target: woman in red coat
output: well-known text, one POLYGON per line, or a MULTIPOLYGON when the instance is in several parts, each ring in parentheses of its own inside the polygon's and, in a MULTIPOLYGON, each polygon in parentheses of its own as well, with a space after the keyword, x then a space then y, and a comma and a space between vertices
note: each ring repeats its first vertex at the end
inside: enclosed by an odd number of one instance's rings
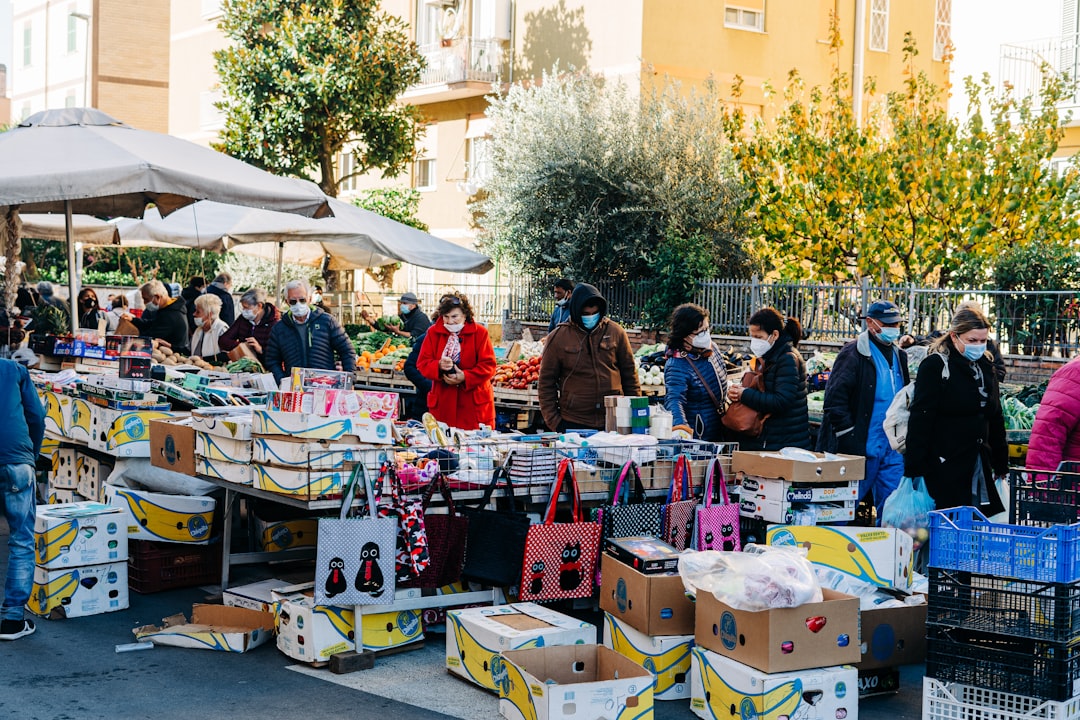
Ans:
POLYGON ((438 318, 428 331, 417 360, 417 369, 433 383, 427 399, 429 411, 437 420, 450 426, 465 430, 476 430, 482 424, 494 429, 495 417, 492 381, 497 365, 491 341, 485 328, 474 321, 472 311, 465 295, 454 294, 446 296, 437 308, 438 318))

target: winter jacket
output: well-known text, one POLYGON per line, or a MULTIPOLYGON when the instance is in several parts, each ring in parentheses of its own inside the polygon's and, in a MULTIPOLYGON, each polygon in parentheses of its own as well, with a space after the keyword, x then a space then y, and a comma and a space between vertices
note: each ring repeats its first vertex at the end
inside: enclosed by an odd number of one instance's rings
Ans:
POLYGON ((431 325, 431 320, 418 306, 407 315, 399 315, 402 320, 402 324, 401 329, 409 334, 414 341, 427 332, 431 325))
POLYGON ((563 305, 556 305, 551 317, 548 328, 548 332, 549 334, 560 324, 569 320, 570 316, 569 301, 563 305))
MULTIPOLYGON (((97 330, 99 319, 107 319, 106 313, 98 308, 94 308, 89 311, 80 314, 78 327, 81 329, 97 330)), ((106 329, 109 327, 106 324, 106 329)))
POLYGON ((264 351, 256 354, 262 361, 268 344, 272 328, 280 321, 281 317, 279 310, 272 303, 265 303, 263 315, 255 326, 241 315, 232 324, 219 338, 219 346, 222 351, 228 352, 234 349, 249 338, 254 337, 264 351))
POLYGON ((725 403, 727 388, 727 374, 723 361, 718 359, 719 353, 717 346, 712 344, 712 357, 708 358, 689 353, 680 353, 668 358, 664 368, 664 380, 665 388, 664 405, 671 414, 673 426, 686 425, 693 429, 696 438, 713 442, 720 441, 724 431, 721 421, 722 415, 702 381, 702 377, 718 403, 725 403))
POLYGON ((197 353, 197 357, 212 358, 221 353, 220 344, 220 338, 223 333, 228 330, 228 325, 219 319, 214 321, 209 332, 204 331, 200 323, 192 336, 190 345, 193 354, 197 353))
POLYGON ((409 410, 408 414, 410 418, 419 419, 428 410, 427 401, 427 396, 432 386, 432 382, 425 377, 418 369, 417 363, 422 346, 426 336, 426 332, 419 337, 415 339, 410 353, 406 360, 403 370, 406 377, 416 387, 416 394, 410 398, 406 397, 406 404, 409 410))
POLYGON ((1061 461, 1080 461, 1080 358, 1074 358, 1055 372, 1048 384, 1035 418, 1028 446, 1026 464, 1029 468, 1056 470, 1061 461))
POLYGON ((356 367, 356 355, 354 347, 335 317, 318 308, 312 308, 304 323, 296 323, 291 313, 285 314, 273 327, 264 348, 264 364, 278 382, 290 374, 294 367, 332 370, 336 368, 335 354, 344 371, 354 372, 356 367), (302 332, 307 334, 308 343, 306 355, 301 337, 302 332))
POLYGON ((235 318, 234 302, 231 293, 218 283, 212 283, 206 287, 206 293, 215 295, 221 299, 222 307, 219 316, 221 320, 230 325, 234 322, 235 318))
POLYGON ((768 413, 761 435, 755 438, 736 436, 742 450, 779 450, 785 447, 811 448, 807 399, 806 363, 787 335, 782 333, 773 345, 761 359, 764 364, 764 391, 746 388, 741 397, 743 404, 760 412, 768 413))
POLYGON ((898 348, 873 347, 874 341, 866 330, 857 336, 855 341, 847 343, 840 351, 833 365, 825 391, 823 418, 817 441, 817 450, 856 455, 865 455, 877 384, 877 373, 871 353, 882 350, 895 351, 894 362, 899 361, 904 386, 910 381, 907 352, 898 348))
POLYGON ((0 359, 0 417, 4 418, 7 430, 5 440, 0 446, 0 465, 35 465, 41 447, 44 434, 44 409, 26 368, 9 359, 0 359))
POLYGON ((161 307, 148 318, 136 318, 132 321, 139 330, 140 334, 166 341, 174 352, 183 355, 189 355, 189 335, 188 331, 186 305, 182 298, 174 298, 168 304, 161 307))
POLYGON ((478 429, 481 423, 494 429, 495 419, 493 388, 491 382, 497 365, 491 341, 486 328, 475 322, 466 322, 458 336, 460 344, 460 358, 457 365, 465 375, 465 382, 458 385, 449 385, 443 379, 439 364, 450 335, 440 318, 429 329, 419 352, 416 365, 421 374, 432 382, 427 397, 428 411, 439 421, 464 430, 478 429))
POLYGON ((982 457, 984 488, 989 500, 989 514, 999 512, 1004 508, 994 488, 991 473, 1004 474, 1008 466, 1008 450, 998 384, 990 355, 986 354, 975 363, 967 360, 947 338, 945 346, 948 356, 933 351, 920 363, 911 404, 905 459, 905 476, 925 478, 927 489, 940 509, 980 503, 971 492, 977 457, 982 457), (949 377, 942 376, 945 361, 949 366, 949 377), (982 382, 977 379, 976 371, 981 374, 982 382))
POLYGON ((578 284, 570 298, 571 321, 559 324, 548 338, 542 357, 539 376, 539 404, 547 427, 552 430, 572 428, 605 429, 604 397, 614 395, 640 396, 635 360, 627 334, 620 325, 606 317, 607 303, 593 285, 578 284), (582 323, 582 308, 589 301, 599 301, 601 320, 593 330, 587 332, 582 323))

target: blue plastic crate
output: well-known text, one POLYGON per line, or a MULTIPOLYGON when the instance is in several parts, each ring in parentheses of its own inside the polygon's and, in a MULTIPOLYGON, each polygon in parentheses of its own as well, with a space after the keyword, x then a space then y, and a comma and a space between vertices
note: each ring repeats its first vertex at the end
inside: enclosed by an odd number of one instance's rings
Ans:
POLYGON ((1023 580, 1066 583, 1080 580, 1080 524, 1060 525, 1047 528, 992 523, 975 507, 959 507, 930 513, 930 543, 929 566, 949 570, 958 570, 1023 580))

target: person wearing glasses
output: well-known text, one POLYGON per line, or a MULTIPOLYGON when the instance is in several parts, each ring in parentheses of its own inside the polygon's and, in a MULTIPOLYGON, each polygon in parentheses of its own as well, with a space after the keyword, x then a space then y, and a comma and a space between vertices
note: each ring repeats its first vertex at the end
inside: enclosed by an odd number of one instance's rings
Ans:
POLYGON ((690 302, 677 307, 673 312, 665 357, 667 358, 664 368, 665 390, 664 405, 672 414, 673 432, 679 437, 685 439, 695 438, 712 442, 721 441, 724 431, 721 421, 725 408, 724 401, 727 391, 727 377, 726 366, 718 348, 712 340, 709 312, 703 307, 690 302))
POLYGON ((265 365, 279 384, 281 379, 290 375, 294 367, 330 370, 339 369, 354 373, 356 366, 356 351, 337 319, 320 308, 313 308, 307 303, 311 291, 304 280, 293 280, 286 284, 287 312, 271 330, 264 352, 265 365))

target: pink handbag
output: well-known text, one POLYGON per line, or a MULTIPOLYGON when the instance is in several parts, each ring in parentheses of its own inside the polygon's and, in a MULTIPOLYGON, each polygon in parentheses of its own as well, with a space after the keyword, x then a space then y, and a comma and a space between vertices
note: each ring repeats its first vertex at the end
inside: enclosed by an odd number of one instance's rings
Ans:
POLYGON ((696 510, 696 528, 697 550, 712 550, 737 551, 741 549, 739 526, 740 512, 739 505, 730 502, 725 478, 719 458, 714 458, 709 465, 702 503, 696 510), (716 497, 717 493, 722 496, 722 500, 716 497))
POLYGON ((695 513, 698 503, 688 460, 685 454, 680 454, 675 460, 673 474, 663 515, 662 539, 680 551, 693 546, 693 528, 695 520, 695 513))

